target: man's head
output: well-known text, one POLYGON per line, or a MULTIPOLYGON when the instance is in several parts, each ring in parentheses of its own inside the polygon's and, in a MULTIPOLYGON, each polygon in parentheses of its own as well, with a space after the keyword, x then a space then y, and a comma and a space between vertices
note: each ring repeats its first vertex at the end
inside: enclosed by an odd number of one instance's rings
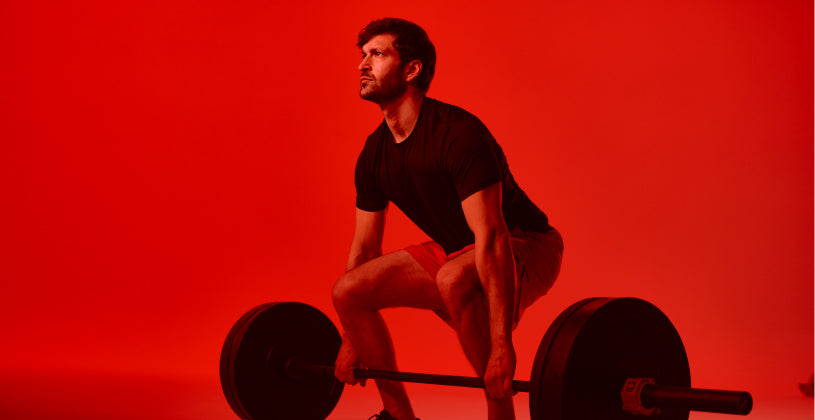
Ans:
POLYGON ((426 92, 434 75, 436 60, 436 52, 425 31, 416 24, 402 19, 392 18, 384 18, 370 23, 359 32, 357 45, 361 50, 363 59, 359 67, 361 74, 360 97, 379 103, 402 95, 410 84, 422 92, 426 92))

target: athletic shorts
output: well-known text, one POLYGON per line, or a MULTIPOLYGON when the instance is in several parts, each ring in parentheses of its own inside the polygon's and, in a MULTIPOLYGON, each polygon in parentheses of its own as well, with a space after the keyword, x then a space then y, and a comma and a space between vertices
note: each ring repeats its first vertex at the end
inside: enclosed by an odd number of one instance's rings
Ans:
MULTIPOLYGON (((535 232, 525 232, 515 227, 511 232, 511 245, 516 267, 516 276, 514 322, 515 327, 524 311, 539 298, 547 293, 554 283, 560 271, 563 249, 563 242, 560 233, 554 228, 545 233, 535 232)), ((433 241, 429 241, 416 245, 409 246, 405 249, 434 279, 443 264, 473 249, 474 244, 456 252, 447 255, 439 244, 433 241)))

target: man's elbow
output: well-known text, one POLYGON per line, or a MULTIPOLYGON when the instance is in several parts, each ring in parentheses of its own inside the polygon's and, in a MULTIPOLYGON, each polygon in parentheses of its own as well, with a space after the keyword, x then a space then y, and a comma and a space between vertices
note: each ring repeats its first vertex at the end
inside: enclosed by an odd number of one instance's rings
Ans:
POLYGON ((380 247, 370 247, 372 248, 367 248, 363 250, 362 254, 362 257, 366 262, 371 260, 377 258, 382 255, 382 248, 380 247))
POLYGON ((366 262, 376 258, 382 255, 382 250, 381 246, 353 246, 349 256, 347 268, 349 270, 354 268, 366 262))

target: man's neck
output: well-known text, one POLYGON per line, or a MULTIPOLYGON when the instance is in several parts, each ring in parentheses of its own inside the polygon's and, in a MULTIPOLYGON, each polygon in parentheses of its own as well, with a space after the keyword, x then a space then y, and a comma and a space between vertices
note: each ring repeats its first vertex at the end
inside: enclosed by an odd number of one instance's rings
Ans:
POLYGON ((425 94, 412 92, 410 90, 399 98, 386 104, 382 104, 381 107, 386 122, 393 136, 396 143, 401 143, 411 134, 418 120, 422 102, 425 94))

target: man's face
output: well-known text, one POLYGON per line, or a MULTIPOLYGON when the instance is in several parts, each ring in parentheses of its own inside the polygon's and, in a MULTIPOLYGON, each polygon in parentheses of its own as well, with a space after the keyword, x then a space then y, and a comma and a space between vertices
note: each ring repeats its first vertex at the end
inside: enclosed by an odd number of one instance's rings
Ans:
POLYGON ((360 98, 379 104, 387 103, 403 95, 407 89, 404 72, 404 67, 401 62, 397 51, 393 46, 394 36, 390 34, 381 34, 373 37, 361 47, 362 59, 358 67, 360 71, 360 98))

